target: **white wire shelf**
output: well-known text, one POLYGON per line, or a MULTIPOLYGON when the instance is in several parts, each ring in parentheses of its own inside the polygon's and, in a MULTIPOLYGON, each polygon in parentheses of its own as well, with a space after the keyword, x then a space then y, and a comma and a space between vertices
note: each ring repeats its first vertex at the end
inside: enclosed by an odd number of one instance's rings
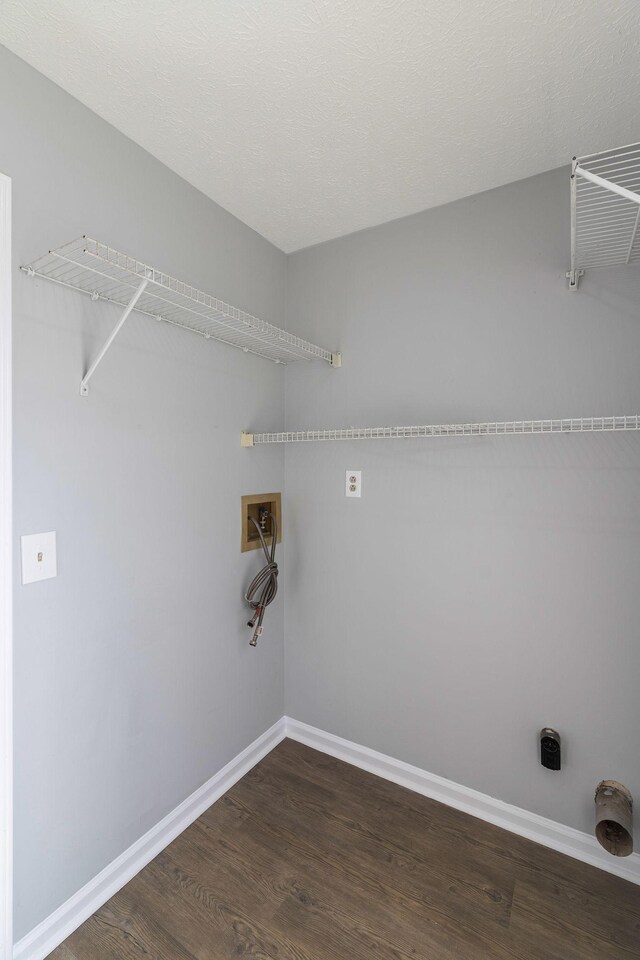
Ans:
POLYGON ((512 421, 440 424, 436 425, 373 427, 267 433, 242 433, 241 442, 244 447, 270 443, 288 443, 345 440, 369 440, 518 435, 626 431, 640 431, 640 415, 512 421))
MULTIPOLYGON (((145 315, 183 328, 209 339, 217 340, 284 365, 298 360, 319 359, 340 367, 340 355, 309 342, 209 295, 107 245, 84 236, 46 254, 21 269, 31 276, 39 276, 87 294, 94 300, 105 300, 127 309, 122 323, 133 309, 145 315)), ((92 369, 83 380, 88 382, 92 369)), ((105 346, 110 346, 113 336, 105 346)))
POLYGON ((640 262, 640 142, 573 160, 571 178, 571 269, 567 274, 571 289, 577 289, 579 279, 587 269, 621 265, 640 262))

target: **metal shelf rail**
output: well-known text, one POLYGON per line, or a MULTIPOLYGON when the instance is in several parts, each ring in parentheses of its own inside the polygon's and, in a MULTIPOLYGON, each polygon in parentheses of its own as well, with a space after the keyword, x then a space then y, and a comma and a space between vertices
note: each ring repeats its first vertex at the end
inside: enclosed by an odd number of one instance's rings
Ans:
POLYGON ((571 290, 577 291, 579 280, 587 269, 640 262, 640 142, 572 160, 571 178, 571 268, 566 274, 571 290))
POLYGON ((241 446, 248 447, 271 443, 290 443, 341 440, 364 440, 424 438, 555 434, 620 431, 640 431, 640 415, 601 417, 466 423, 413 426, 398 426, 297 431, 274 433, 241 433, 241 446))
POLYGON ((46 254, 21 269, 31 277, 39 276, 90 295, 91 299, 112 302, 124 308, 122 316, 81 381, 80 392, 82 396, 88 396, 90 379, 132 311, 181 327, 209 339, 217 340, 284 365, 298 360, 321 359, 336 367, 341 366, 341 355, 311 343, 211 296, 107 245, 84 236, 46 254))

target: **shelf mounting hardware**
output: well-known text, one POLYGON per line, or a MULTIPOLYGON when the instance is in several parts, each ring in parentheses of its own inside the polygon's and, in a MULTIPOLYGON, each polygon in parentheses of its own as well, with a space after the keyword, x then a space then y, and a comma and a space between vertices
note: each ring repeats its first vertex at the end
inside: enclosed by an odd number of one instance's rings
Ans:
POLYGON ((126 307, 121 317, 113 329, 100 351, 83 378, 80 385, 80 395, 84 397, 88 396, 89 392, 89 382, 94 373, 111 346, 116 337, 147 286, 149 281, 145 278, 138 286, 126 307))
POLYGON ((572 269, 567 271, 565 275, 569 283, 569 289, 572 291, 576 291, 578 288, 579 280, 584 274, 584 270, 572 269))
POLYGON ((572 157, 572 165, 570 186, 571 190, 571 268, 565 275, 569 282, 569 289, 572 291, 577 291, 580 277, 583 275, 584 271, 577 269, 575 261, 576 257, 576 202, 577 190, 576 175, 577 157, 572 157))

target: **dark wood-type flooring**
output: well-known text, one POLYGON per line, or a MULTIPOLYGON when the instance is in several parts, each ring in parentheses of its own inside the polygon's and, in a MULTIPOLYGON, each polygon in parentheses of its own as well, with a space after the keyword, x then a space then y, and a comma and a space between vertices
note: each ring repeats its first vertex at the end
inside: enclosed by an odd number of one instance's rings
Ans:
POLYGON ((287 739, 235 786, 50 955, 51 960, 238 960, 387 960, 626 960, 640 957, 640 888, 321 754, 287 739))

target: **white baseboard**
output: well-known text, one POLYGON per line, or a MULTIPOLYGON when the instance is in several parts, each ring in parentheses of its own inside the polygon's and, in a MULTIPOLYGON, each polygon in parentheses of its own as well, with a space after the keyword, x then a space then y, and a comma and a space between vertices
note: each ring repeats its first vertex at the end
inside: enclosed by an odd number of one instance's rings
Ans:
POLYGON ((293 719, 284 717, 286 736, 404 787, 486 821, 559 852, 599 868, 631 882, 640 884, 640 855, 634 854, 625 858, 617 858, 606 853, 593 836, 504 802, 411 765, 293 719))
POLYGON ((83 887, 14 946, 13 960, 42 960, 145 866, 279 743, 285 737, 285 725, 283 717, 251 744, 83 887))

